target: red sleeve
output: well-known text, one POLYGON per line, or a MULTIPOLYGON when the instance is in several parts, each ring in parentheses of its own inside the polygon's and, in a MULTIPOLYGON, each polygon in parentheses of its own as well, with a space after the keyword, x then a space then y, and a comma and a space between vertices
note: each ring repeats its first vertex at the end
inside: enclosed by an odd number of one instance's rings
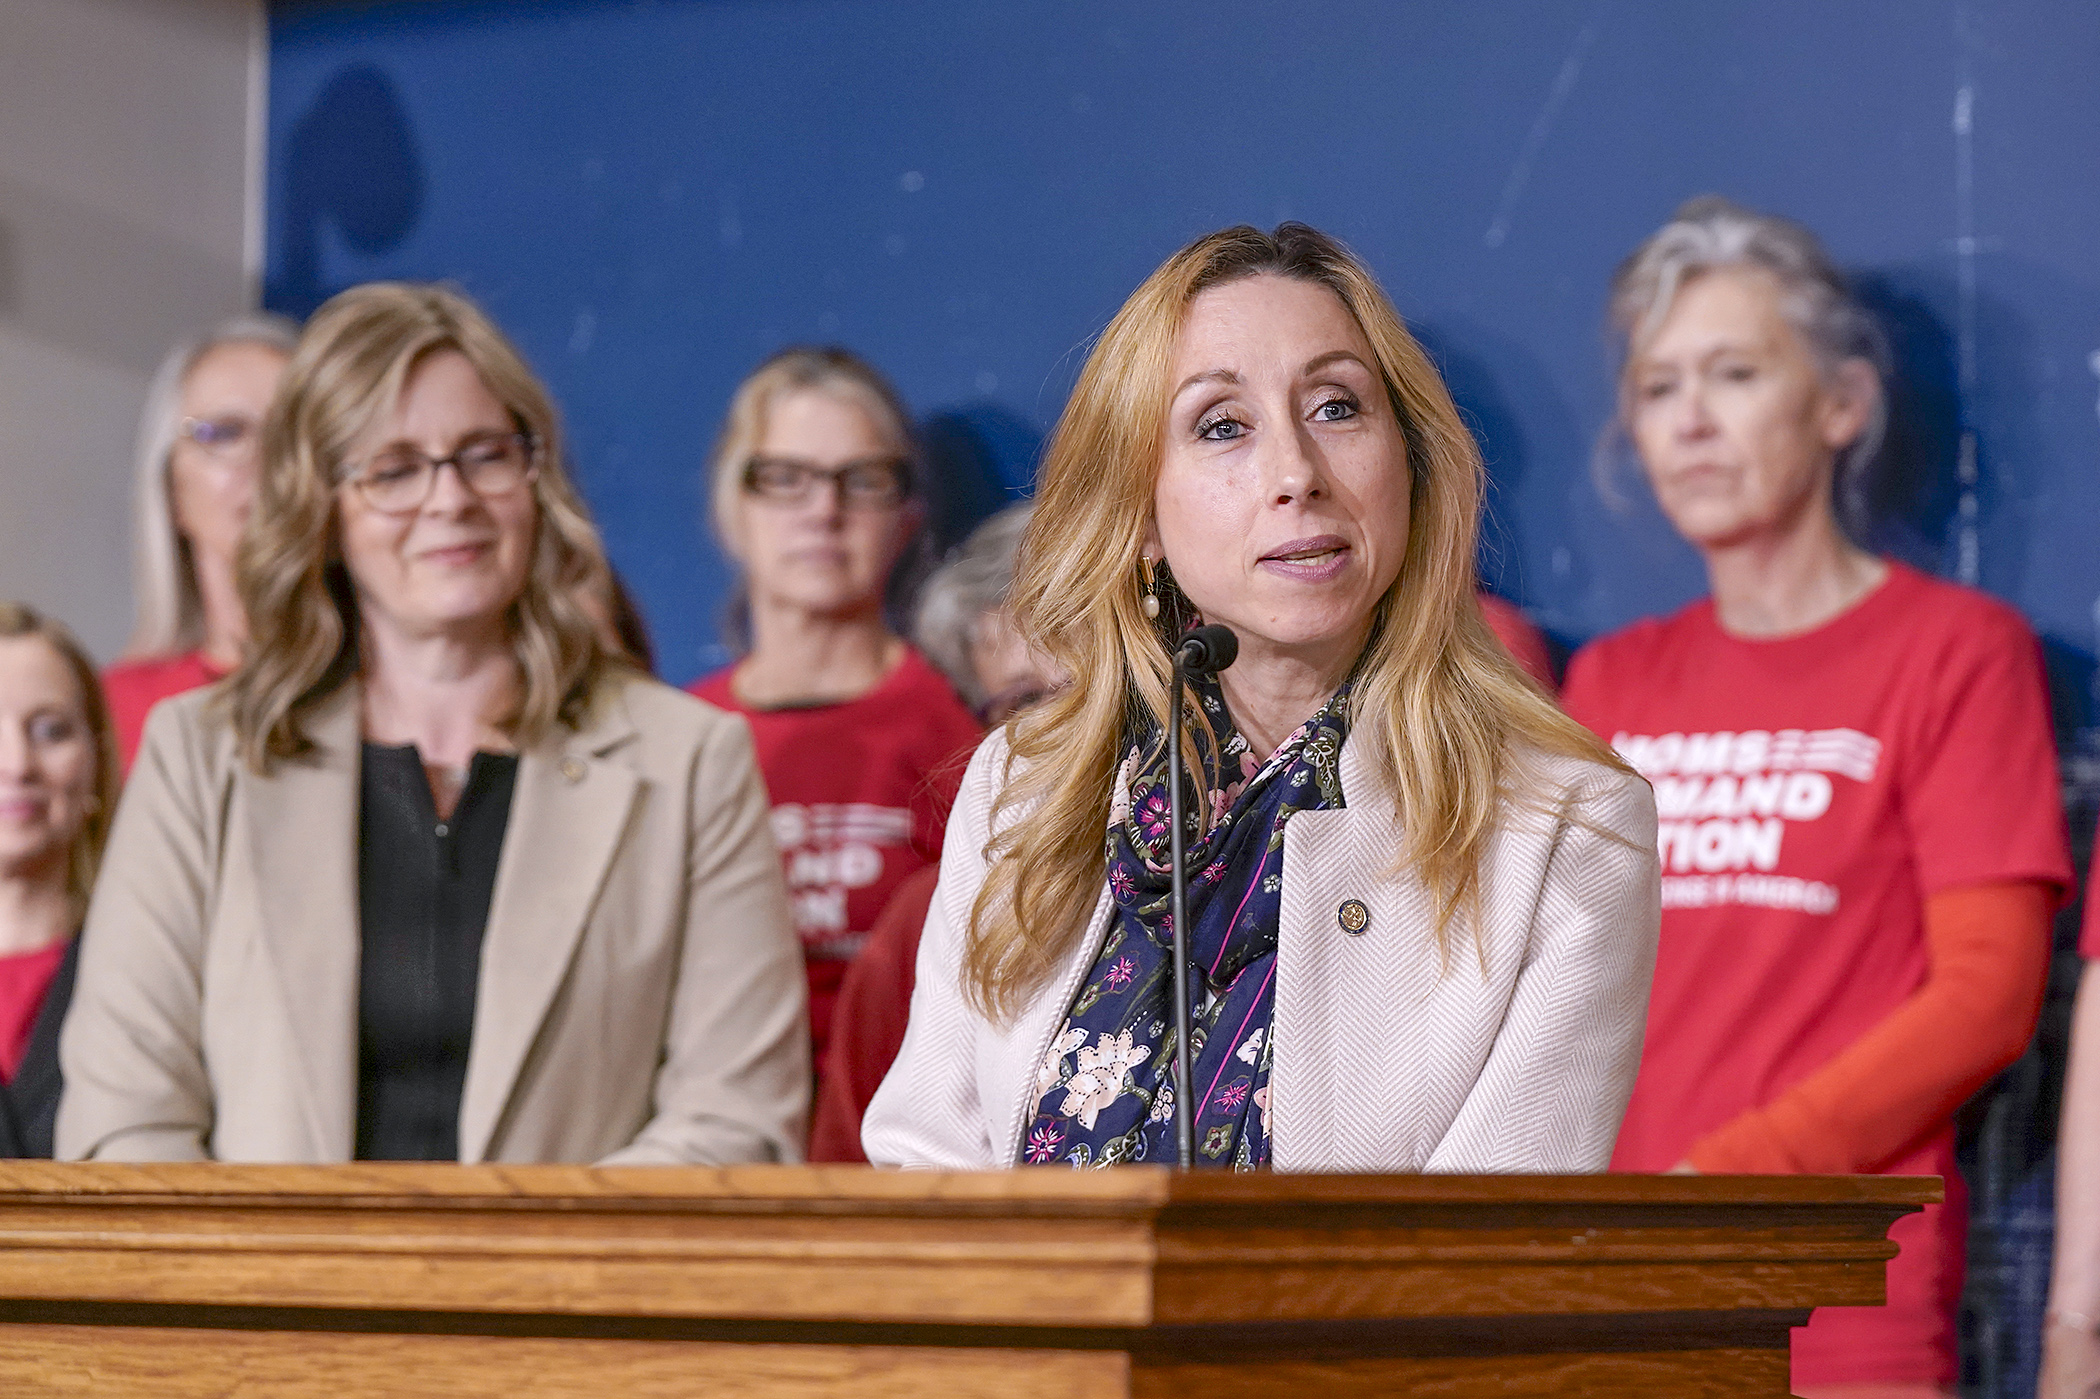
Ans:
POLYGON ((1959 627, 1925 672, 1933 686, 1903 742, 1903 768, 1896 775, 1923 893, 2001 881, 2035 881, 2052 886, 2057 903, 2073 883, 2041 652, 2026 624, 1994 605, 1977 618, 1983 625, 1959 627))
POLYGON ((1497 596, 1482 591, 1478 597, 1484 618, 1521 669, 1550 692, 1556 688, 1551 657, 1543 636, 1519 608, 1497 596))
POLYGON ((2053 885, 2031 881, 1942 890, 1928 897, 1924 916, 1930 963, 1925 983, 1890 1015, 1803 1081, 1765 1106, 1744 1113, 1690 1147, 1688 1160, 1703 1173, 1865 1173, 1880 1169, 1945 1122, 1962 1102, 2024 1051, 2038 1020, 2051 948, 2050 911, 2057 894, 2053 885))
POLYGON ((809 1155, 810 1162, 866 1162, 860 1140, 862 1115, 901 1049, 909 1017, 919 942, 937 883, 939 867, 930 864, 903 880, 889 899, 858 956, 848 968, 837 999, 812 1127, 809 1155))

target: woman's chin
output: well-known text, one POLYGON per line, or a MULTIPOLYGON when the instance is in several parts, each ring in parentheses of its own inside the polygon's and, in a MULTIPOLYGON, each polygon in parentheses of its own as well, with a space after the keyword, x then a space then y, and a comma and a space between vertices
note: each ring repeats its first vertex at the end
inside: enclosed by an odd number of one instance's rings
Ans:
POLYGON ((1349 616, 1267 620, 1258 625, 1237 625, 1226 621, 1239 639, 1242 656, 1251 651, 1266 652, 1280 658, 1307 660, 1322 665, 1332 664, 1338 655, 1352 661, 1367 631, 1367 617, 1349 616))

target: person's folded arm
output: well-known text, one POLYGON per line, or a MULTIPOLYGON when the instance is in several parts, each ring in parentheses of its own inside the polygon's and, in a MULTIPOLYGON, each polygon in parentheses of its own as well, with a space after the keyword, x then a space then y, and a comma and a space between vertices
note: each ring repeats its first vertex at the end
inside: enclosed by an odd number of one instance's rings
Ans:
POLYGON ((1948 1119, 1958 1106, 2023 1052, 2034 1031, 2045 987, 2055 886, 2045 881, 1990 882, 1944 890, 1927 897, 1924 914, 1929 966, 1925 982, 1895 1010, 1835 1057, 1773 1101, 1741 1114, 1690 1147, 1687 1163, 1708 1174, 1857 1173, 1881 1169, 1948 1119))

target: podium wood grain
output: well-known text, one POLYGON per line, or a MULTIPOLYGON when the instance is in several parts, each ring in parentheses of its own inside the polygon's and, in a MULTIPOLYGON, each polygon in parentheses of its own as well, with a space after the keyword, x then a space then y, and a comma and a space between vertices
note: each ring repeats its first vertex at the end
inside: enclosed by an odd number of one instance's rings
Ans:
POLYGON ((0 1163, 0 1394, 178 1399, 671 1396, 1098 1396, 1413 1395, 1784 1396, 1788 1332, 1813 1306, 1880 1303, 1891 1222, 1941 1194, 1933 1178, 1384 1177, 1176 1174, 1155 1168, 942 1175, 837 1168, 301 1167, 0 1163))

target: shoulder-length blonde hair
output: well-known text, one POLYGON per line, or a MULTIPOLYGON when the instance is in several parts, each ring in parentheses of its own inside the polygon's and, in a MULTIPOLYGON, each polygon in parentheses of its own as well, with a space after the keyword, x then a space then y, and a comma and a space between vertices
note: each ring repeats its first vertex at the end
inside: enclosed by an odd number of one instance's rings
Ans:
POLYGON ((94 753, 95 771, 90 808, 68 851, 68 891, 82 911, 91 896, 120 791, 119 747, 113 721, 92 660, 68 628, 25 604, 0 601, 0 638, 36 637, 54 649, 72 674, 81 695, 82 708, 94 753))
POLYGON ((538 515, 529 577, 506 618, 520 673, 520 696, 508 726, 521 746, 538 742, 559 723, 579 724, 598 674, 610 661, 578 593, 588 586, 603 586, 607 566, 596 530, 564 470, 557 416, 550 397, 513 346, 467 297, 444 287, 374 282, 333 297, 309 320, 263 427, 262 475, 237 564, 237 585, 250 622, 250 649, 225 689, 235 735, 244 758, 258 773, 311 748, 302 726, 307 715, 356 673, 360 662, 357 603, 340 553, 337 490, 354 466, 345 456, 361 433, 396 402, 413 369, 434 352, 460 352, 534 445, 538 515))
POLYGON ((1104 880, 1103 836, 1123 729, 1134 704, 1164 727, 1170 680, 1169 635, 1143 615, 1140 549, 1147 532, 1165 437, 1172 355, 1190 302, 1206 289, 1262 274, 1326 286, 1350 312, 1368 340, 1405 439, 1411 475, 1409 537, 1399 577, 1378 603, 1354 692, 1352 733, 1398 798, 1397 869, 1411 865, 1433 892, 1440 946, 1456 910, 1475 901, 1480 868, 1517 747, 1528 746, 1618 766, 1616 758, 1520 672, 1483 622, 1476 598, 1476 534, 1484 477, 1480 455, 1437 372, 1369 271, 1333 239, 1303 224, 1284 223, 1271 234, 1243 225, 1204 237, 1167 260, 1128 300, 1094 346, 1048 448, 1010 602, 1023 631, 1076 682, 1007 725, 1011 762, 994 813, 987 878, 977 898, 966 943, 964 986, 983 1011, 1009 1015, 1079 938, 1104 880))
MULTIPOLYGON (((905 631, 917 591, 934 564, 929 522, 932 505, 928 465, 909 412, 892 383, 868 361, 840 346, 790 346, 771 355, 738 385, 710 459, 708 489, 710 522, 717 540, 733 558, 742 555, 740 520, 746 468, 764 438, 773 401, 797 390, 828 394, 857 406, 907 466, 906 500, 915 503, 920 519, 893 566, 885 588, 884 613, 893 631, 905 631)), ((725 638, 736 652, 749 647, 748 596, 741 581, 724 614, 725 638)))
POLYGON ((203 608, 188 544, 176 526, 170 495, 169 468, 179 430, 182 390, 191 370, 214 349, 230 344, 259 344, 290 355, 298 337, 298 326, 284 317, 264 312, 238 314, 169 349, 150 383, 140 418, 134 462, 133 548, 134 628, 124 654, 143 658, 192 650, 203 642, 203 608))

